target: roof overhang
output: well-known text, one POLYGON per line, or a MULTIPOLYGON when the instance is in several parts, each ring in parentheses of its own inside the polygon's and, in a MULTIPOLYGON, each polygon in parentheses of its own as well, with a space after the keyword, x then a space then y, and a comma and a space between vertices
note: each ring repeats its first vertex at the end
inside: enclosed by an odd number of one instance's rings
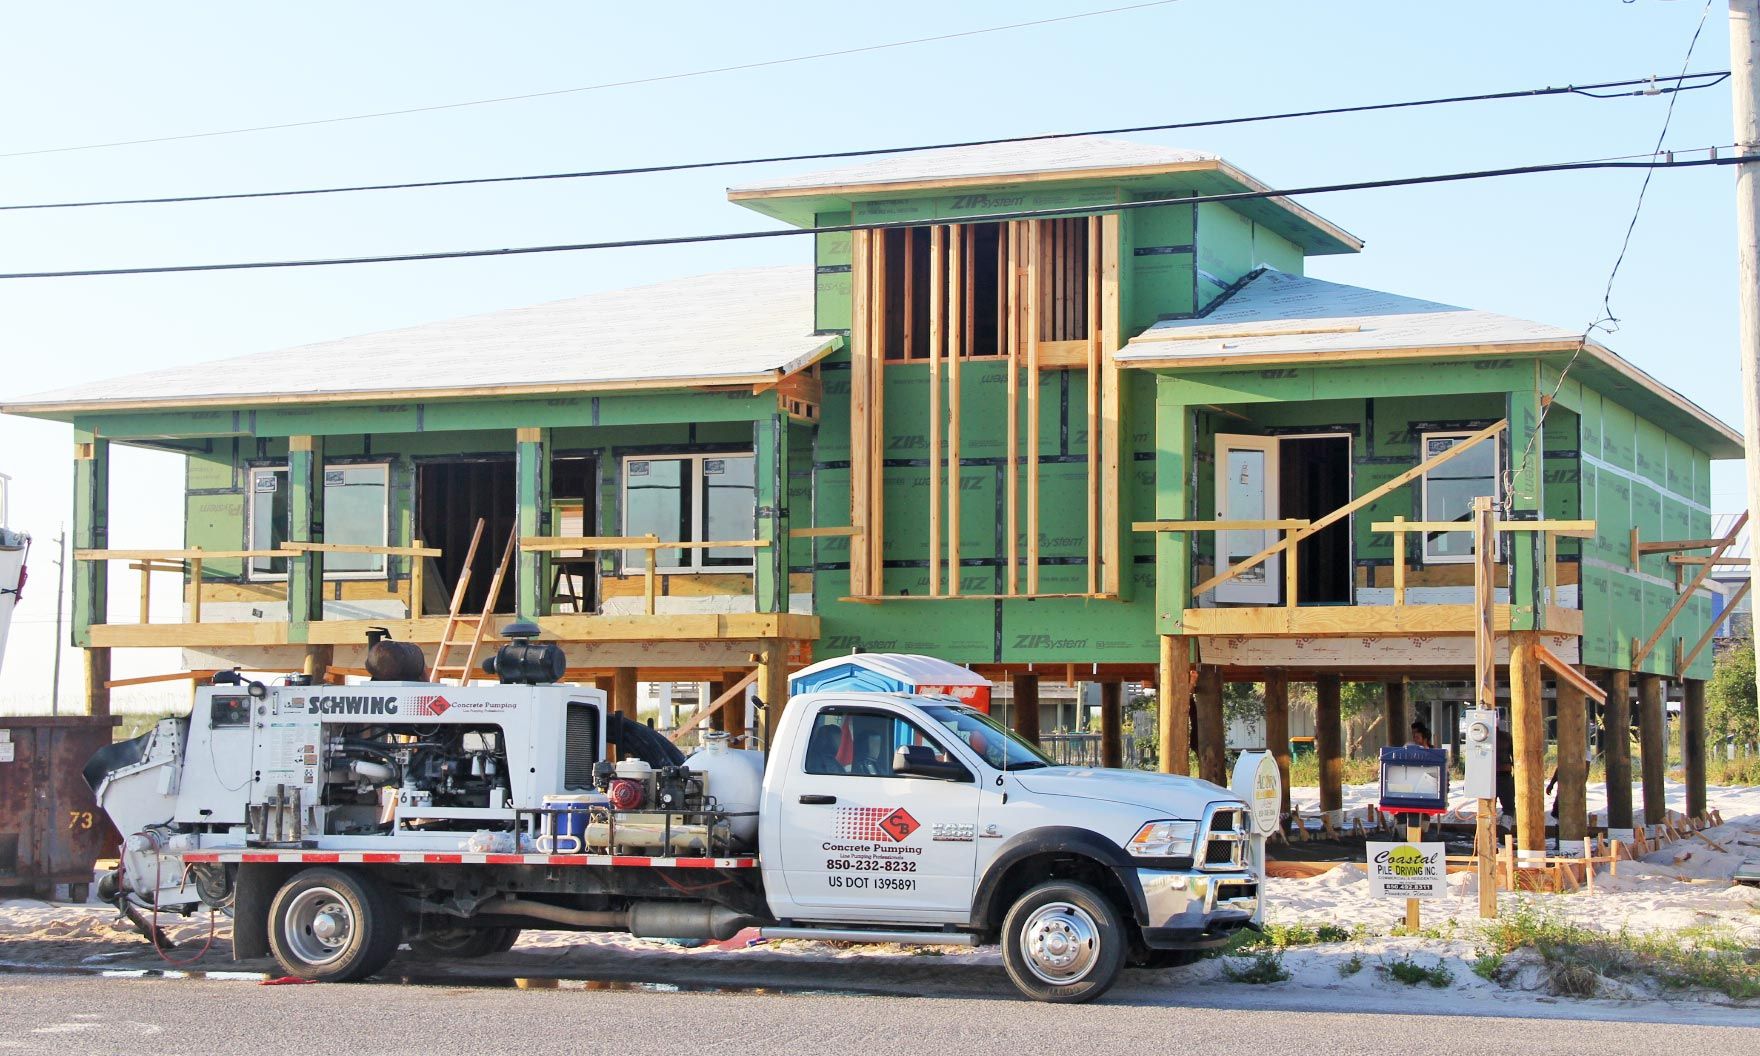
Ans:
POLYGON ((843 346, 843 336, 829 333, 813 350, 773 370, 735 374, 681 377, 606 379, 577 383, 546 382, 452 387, 409 387, 296 392, 286 391, 233 392, 165 398, 38 401, 26 399, 0 404, 0 414, 71 422, 76 416, 108 413, 218 408, 257 408, 337 404, 404 403, 539 396, 568 396, 650 392, 661 390, 756 389, 775 386, 786 378, 817 363, 843 346))
MULTIPOLYGON (((1223 194, 1244 191, 1263 193, 1273 188, 1220 158, 1189 161, 1105 166, 916 179, 836 183, 809 186, 759 185, 728 189, 729 200, 799 227, 815 227, 817 214, 846 211, 856 202, 907 196, 925 196, 944 191, 1000 190, 1025 186, 1053 190, 1068 186, 1117 183, 1137 197, 1163 192, 1168 196, 1223 194)), ((1363 249, 1363 240, 1287 197, 1275 196, 1229 202, 1224 204, 1296 243, 1309 255, 1353 253, 1363 249)), ((1106 211, 1101 207, 1074 211, 1106 211)))
MULTIPOLYGON (((1595 341, 1546 339, 1531 341, 1444 344, 1296 352, 1263 350, 1240 354, 1180 353, 1173 347, 1164 355, 1141 352, 1117 360, 1122 368, 1186 374, 1256 367, 1292 368, 1421 360, 1480 359, 1484 357, 1557 359, 1559 366, 1581 373, 1588 384, 1673 431, 1689 431, 1697 437, 1695 443, 1715 460, 1743 458, 1743 434, 1649 374, 1595 341)), ((1170 347, 1188 343, 1183 341, 1166 341, 1170 347)))

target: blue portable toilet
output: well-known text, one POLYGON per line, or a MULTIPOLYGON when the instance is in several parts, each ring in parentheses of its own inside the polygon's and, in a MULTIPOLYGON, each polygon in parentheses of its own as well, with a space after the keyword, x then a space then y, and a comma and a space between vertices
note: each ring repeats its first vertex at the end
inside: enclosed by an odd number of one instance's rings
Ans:
POLYGON ((793 673, 789 685, 791 695, 829 690, 847 690, 861 692, 896 692, 948 695, 986 714, 991 705, 991 682, 967 668, 938 658, 916 654, 880 653, 856 653, 819 662, 793 673))

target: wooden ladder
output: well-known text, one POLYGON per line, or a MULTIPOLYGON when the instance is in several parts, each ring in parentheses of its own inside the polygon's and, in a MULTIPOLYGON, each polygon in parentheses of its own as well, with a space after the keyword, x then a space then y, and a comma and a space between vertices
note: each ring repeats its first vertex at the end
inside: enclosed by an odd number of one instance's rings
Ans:
POLYGON ((466 554, 461 572, 453 592, 447 620, 430 673, 430 681, 438 683, 445 677, 457 678, 459 685, 467 685, 472 679, 471 673, 518 540, 517 525, 509 536, 500 561, 491 580, 481 615, 470 615, 461 613, 474 565, 474 561, 485 526, 485 521, 479 517, 466 554), (471 628, 468 647, 462 663, 450 665, 447 661, 452 649, 458 646, 463 638, 462 628, 467 625, 471 628))

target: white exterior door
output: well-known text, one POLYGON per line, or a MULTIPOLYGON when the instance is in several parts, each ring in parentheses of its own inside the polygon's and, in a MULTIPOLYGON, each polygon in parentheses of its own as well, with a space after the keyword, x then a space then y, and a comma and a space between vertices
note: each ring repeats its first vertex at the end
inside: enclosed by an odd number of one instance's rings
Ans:
MULTIPOLYGON (((1216 434, 1215 502, 1218 521, 1249 521, 1279 519, 1278 438, 1235 434, 1216 434)), ((1280 600, 1282 554, 1276 554, 1238 576, 1218 585, 1214 593, 1216 602, 1274 605, 1280 600)), ((1217 574, 1274 543, 1281 535, 1276 530, 1224 530, 1216 533, 1217 574)))
POLYGON ((926 744, 940 761, 957 760, 933 735, 901 715, 873 707, 830 706, 814 716, 804 753, 786 761, 789 773, 780 802, 780 853, 789 899, 801 919, 897 922, 962 922, 968 919, 975 887, 975 831, 982 792, 977 782, 894 776, 892 765, 898 747, 926 744))

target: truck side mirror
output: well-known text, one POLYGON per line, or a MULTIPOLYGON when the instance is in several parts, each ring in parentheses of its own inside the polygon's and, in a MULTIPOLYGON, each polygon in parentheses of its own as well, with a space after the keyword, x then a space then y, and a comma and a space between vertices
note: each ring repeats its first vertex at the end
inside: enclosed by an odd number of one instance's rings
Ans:
POLYGON ((909 776, 951 781, 971 781, 972 777, 963 765, 955 761, 944 761, 936 757, 934 750, 926 745, 904 745, 896 750, 893 762, 893 771, 896 776, 909 776))

